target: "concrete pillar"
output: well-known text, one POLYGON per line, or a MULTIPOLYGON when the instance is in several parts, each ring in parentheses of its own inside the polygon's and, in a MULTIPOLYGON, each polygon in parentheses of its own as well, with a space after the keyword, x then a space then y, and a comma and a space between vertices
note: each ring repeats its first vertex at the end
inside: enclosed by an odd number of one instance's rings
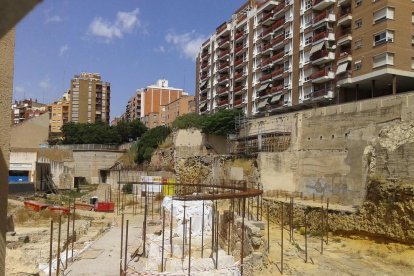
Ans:
POLYGON ((359 100, 358 99, 359 85, 360 84, 356 84, 355 91, 355 101, 359 100))
POLYGON ((15 31, 13 28, 0 38, 0 275, 5 275, 6 235, 7 208, 8 192, 8 175, 9 151, 11 124, 11 109, 13 85, 14 59, 15 31))
POLYGON ((4 276, 6 272, 5 266, 6 246, 5 236, 6 232, 8 189, 8 174, 9 152, 11 117, 11 108, 13 88, 14 62, 15 32, 14 26, 35 6, 42 0, 23 0, 19 1, 11 0, 3 0, 1 4, 0 15, 0 105, 0 276, 4 276))
POLYGON ((395 74, 393 75, 392 84, 392 92, 394 96, 397 92, 397 78, 395 74))

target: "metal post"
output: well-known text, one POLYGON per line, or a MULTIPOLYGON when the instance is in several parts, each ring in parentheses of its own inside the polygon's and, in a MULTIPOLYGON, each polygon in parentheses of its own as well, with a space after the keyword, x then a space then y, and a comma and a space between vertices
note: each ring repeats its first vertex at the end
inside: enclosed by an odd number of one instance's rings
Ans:
POLYGON ((211 250, 211 254, 213 254, 214 250, 214 246, 215 230, 215 210, 214 205, 213 203, 212 218, 212 227, 211 232, 212 230, 212 236, 211 240, 212 240, 211 250))
POLYGON ((215 266, 216 264, 216 269, 218 269, 218 258, 219 242, 219 228, 220 214, 218 210, 217 213, 217 223, 216 227, 217 231, 216 236, 216 262, 215 266))
POLYGON ((53 250, 53 220, 51 220, 50 231, 50 246, 49 251, 50 249, 49 254, 49 276, 53 275, 52 274, 52 266, 53 250))
POLYGON ((305 233, 304 231, 305 239, 305 263, 307 263, 308 256, 307 243, 307 214, 305 210, 304 217, 305 221, 304 225, 305 233))
POLYGON ((163 213, 162 218, 163 218, 162 227, 162 252, 161 256, 162 254, 161 263, 161 272, 164 272, 164 246, 165 230, 165 210, 163 207, 162 215, 163 213))
POLYGON ((186 212, 185 213, 186 209, 185 203, 184 201, 183 210, 184 208, 183 217, 183 234, 182 251, 182 258, 184 261, 185 253, 185 237, 186 227, 185 229, 186 225, 186 220, 185 216, 186 212))
POLYGON ((201 245, 201 258, 203 258, 204 241, 204 220, 205 204, 203 199, 202 208, 202 227, 201 231, 202 229, 201 245))
POLYGON ((281 274, 283 274, 283 240, 284 224, 284 204, 285 203, 281 202, 281 274))
POLYGON ((270 219, 269 204, 266 205, 267 211, 267 231, 268 237, 267 241, 268 245, 268 254, 270 251, 270 219))
POLYGON ((72 261, 74 257, 74 241, 76 240, 75 223, 76 217, 75 213, 76 207, 76 199, 74 199, 73 211, 72 224, 72 242, 71 251, 72 261))
POLYGON ((173 255, 173 241, 172 236, 173 220, 173 201, 171 201, 171 205, 170 222, 170 250, 171 248, 170 257, 174 256, 173 255))
POLYGON ((153 222, 154 219, 154 190, 153 185, 151 185, 152 189, 151 196, 151 218, 153 222))
POLYGON ((244 234, 245 229, 244 228, 245 210, 245 198, 243 198, 243 202, 242 215, 242 227, 241 232, 242 230, 241 245, 241 253, 240 251, 241 257, 240 255, 241 262, 240 260, 241 266, 241 276, 243 276, 243 267, 244 247, 244 234))
POLYGON ((321 252, 320 252, 322 256, 323 252, 324 234, 323 229, 324 231, 324 209, 322 205, 321 207, 321 229, 320 227, 321 231, 320 235, 321 237, 321 252))
POLYGON ((189 251, 188 268, 188 275, 190 275, 191 267, 191 233, 192 223, 192 219, 190 216, 190 219, 189 224, 190 222, 189 229, 189 251))
POLYGON ((228 255, 230 255, 230 251, 231 237, 231 219, 230 214, 231 214, 229 211, 228 215, 229 213, 228 222, 228 248, 227 252, 228 250, 228 255))
POLYGON ((122 267, 123 251, 123 241, 124 225, 124 213, 122 213, 121 220, 121 236, 120 253, 120 270, 122 276, 122 267))
POLYGON ((65 268, 67 268, 68 258, 69 243, 70 221, 70 200, 69 203, 69 211, 67 225, 67 232, 66 239, 67 237, 66 244, 66 253, 65 257, 66 255, 65 264, 65 268))
POLYGON ((125 245, 124 262, 124 272, 126 276, 127 268, 127 256, 128 240, 128 234, 129 224, 129 220, 126 220, 126 228, 125 241, 125 245))
POLYGON ((56 275, 59 275, 60 271, 60 260, 61 262, 60 255, 60 247, 61 231, 61 214, 59 217, 58 237, 58 241, 57 258, 57 266, 56 275))
POLYGON ((148 204, 147 199, 148 197, 147 184, 145 184, 145 196, 144 201, 145 199, 144 213, 143 230, 143 256, 146 257, 146 228, 147 220, 148 204))
POLYGON ((326 222, 325 220, 326 226, 326 245, 328 245, 329 231, 329 198, 327 198, 326 213, 326 222))

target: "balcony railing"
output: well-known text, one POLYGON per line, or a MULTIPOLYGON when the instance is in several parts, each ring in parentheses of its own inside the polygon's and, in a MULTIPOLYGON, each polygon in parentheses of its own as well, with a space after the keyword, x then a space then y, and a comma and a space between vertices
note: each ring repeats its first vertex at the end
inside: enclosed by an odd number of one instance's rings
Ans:
POLYGON ((273 9, 274 14, 276 14, 285 8, 285 4, 286 3, 282 2, 273 9))
POLYGON ((272 28, 275 29, 281 26, 285 23, 285 19, 281 19, 277 20, 273 25, 272 23, 272 28))
POLYGON ((330 52, 331 51, 325 50, 321 50, 319 51, 318 51, 314 53, 310 56, 310 60, 313 61, 317 60, 324 57, 328 57, 328 56, 330 52))
POLYGON ((227 104, 228 104, 228 99, 226 99, 218 101, 218 105, 221 106, 227 104))
POLYGON ((221 58, 228 54, 229 54, 229 50, 225 50, 227 51, 221 51, 218 55, 219 58, 221 58))
POLYGON ((263 16, 261 20, 261 22, 263 22, 272 17, 273 17, 274 13, 272 12, 270 12, 264 15, 263 16))
POLYGON ((244 35, 246 34, 244 33, 246 32, 243 31, 239 32, 235 34, 235 38, 233 39, 237 40, 244 35))
POLYGON ((218 41, 218 46, 220 46, 229 41, 230 40, 229 37, 225 37, 227 38, 223 38, 218 41))
POLYGON ((242 103, 242 99, 241 98, 239 99, 235 99, 234 101, 234 105, 237 106, 241 104, 242 103))
POLYGON ((348 8, 342 9, 338 12, 338 18, 342 18, 341 17, 349 15, 351 12, 351 7, 346 7, 348 8))
POLYGON ((239 86, 234 87, 234 92, 237 92, 243 89, 245 87, 243 85, 239 85, 239 86))
POLYGON ((272 95, 273 93, 282 92, 284 88, 284 85, 277 85, 279 86, 272 87, 271 91, 272 95))
POLYGON ((238 72, 234 74, 234 79, 236 80, 242 77, 243 76, 243 72, 238 72))
POLYGON ((220 70, 225 68, 229 66, 229 62, 225 62, 227 63, 223 63, 218 66, 219 71, 220 70))
POLYGON ((241 64, 242 62, 243 64, 243 59, 237 59, 239 60, 235 60, 234 65, 235 66, 237 66, 241 64))
POLYGON ((313 92, 305 96, 305 98, 309 99, 318 98, 324 96, 326 96, 327 95, 329 90, 328 90, 324 88, 322 89, 320 89, 313 92))
POLYGON ((328 33, 329 32, 325 31, 314 35, 313 38, 313 42, 315 42, 326 37, 327 37, 328 33))
POLYGON ((236 54, 240 52, 242 49, 243 51, 244 46, 242 45, 240 46, 236 48, 235 47, 234 53, 236 54))
POLYGON ((280 69, 276 69, 272 71, 272 77, 275 77, 281 74, 283 74, 284 70, 283 68, 278 68, 280 69))
POLYGON ((242 15, 237 18, 237 23, 239 23, 243 21, 243 20, 247 18, 247 15, 245 14, 242 15))
POLYGON ((282 51, 276 54, 277 55, 272 56, 272 61, 278 60, 279 59, 283 57, 284 55, 284 51, 282 51))
POLYGON ((263 52, 267 50, 272 47, 272 44, 270 43, 265 43, 267 44, 263 44, 262 49, 263 52))
POLYGON ((261 77, 260 78, 259 80, 261 81, 265 81, 271 78, 272 76, 272 74, 270 73, 267 74, 261 77))
POLYGON ((352 29, 350 28, 342 28, 344 29, 340 29, 338 32, 338 37, 341 37, 352 34, 352 29))
POLYGON ((261 66, 265 66, 271 63, 272 61, 272 59, 270 58, 269 58, 265 59, 265 60, 261 62, 261 66))
POLYGON ((323 77, 329 77, 330 73, 331 73, 333 72, 325 69, 321 69, 323 70, 317 71, 311 74, 310 78, 313 80, 323 77))
POLYGON ((283 34, 278 36, 274 38, 273 38, 272 42, 271 42, 273 46, 279 43, 284 41, 285 37, 283 34))
POLYGON ((218 88, 217 91, 218 94, 223 94, 228 92, 229 90, 229 88, 227 87, 221 87, 223 88, 218 88))
POLYGON ((223 75, 225 76, 221 76, 218 80, 218 82, 221 82, 227 79, 228 79, 228 75, 223 75))
POLYGON ((227 28, 227 23, 225 23, 223 24, 216 29, 216 32, 217 34, 222 32, 223 31, 227 28))

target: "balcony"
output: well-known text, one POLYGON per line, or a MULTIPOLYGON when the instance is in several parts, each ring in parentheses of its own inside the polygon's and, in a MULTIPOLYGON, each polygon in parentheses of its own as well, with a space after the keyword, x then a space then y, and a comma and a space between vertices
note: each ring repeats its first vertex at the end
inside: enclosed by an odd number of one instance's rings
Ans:
POLYGON ((266 52, 267 50, 271 49, 273 45, 271 44, 273 43, 265 43, 267 44, 263 44, 262 48, 262 52, 266 52))
POLYGON ((223 95, 228 93, 229 91, 229 87, 221 87, 217 89, 217 94, 219 95, 223 95))
POLYGON ((283 72, 284 72, 284 68, 278 68, 280 69, 276 69, 272 71, 272 78, 274 79, 279 77, 282 76, 283 72))
POLYGON ((285 19, 281 19, 277 20, 273 25, 272 23, 272 27, 275 31, 276 30, 281 27, 285 24, 285 19))
POLYGON ((217 81, 219 84, 223 83, 227 81, 228 81, 228 77, 230 77, 228 75, 224 75, 224 76, 219 77, 217 81))
POLYGON ((336 0, 313 0, 312 5, 312 9, 317 10, 323 10, 332 5, 336 3, 336 0))
POLYGON ((351 28, 346 28, 348 29, 343 29, 338 32, 338 36, 337 43, 338 46, 345 45, 351 43, 352 39, 352 32, 351 28))
POLYGON ((229 101, 227 100, 229 99, 225 99, 223 100, 219 100, 217 104, 219 105, 217 106, 220 106, 227 105, 229 101))
POLYGON ((352 20, 352 16, 351 9, 352 8, 348 7, 344 9, 341 9, 338 14, 338 25, 351 25, 352 20))
POLYGON ((282 92, 283 92, 284 86, 285 85, 278 85, 276 86, 271 88, 271 94, 276 94, 282 92))
POLYGON ((341 49, 340 48, 340 52, 338 52, 336 59, 338 60, 338 64, 343 62, 346 61, 352 61, 352 51, 350 47, 349 48, 341 49))
POLYGON ((234 75, 234 80, 236 80, 236 81, 244 77, 245 75, 245 73, 243 72, 236 72, 234 75))
POLYGON ((237 24, 241 23, 243 21, 247 18, 247 15, 245 14, 240 15, 237 19, 237 24))
POLYGON ((267 73, 269 74, 266 74, 261 77, 260 77, 259 81, 260 79, 260 82, 264 82, 267 81, 272 78, 272 74, 271 73, 267 73))
POLYGON ((219 34, 224 32, 224 31, 228 32, 226 31, 230 31, 229 30, 227 22, 224 23, 217 28, 216 29, 216 33, 219 34))
POLYGON ((218 58, 221 59, 228 55, 229 55, 230 51, 228 50, 224 50, 226 51, 220 51, 219 55, 218 53, 218 58))
POLYGON ((228 62, 218 65, 217 70, 218 68, 219 73, 220 72, 229 68, 229 62, 228 62))
POLYGON ((236 93, 242 90, 243 88, 244 90, 244 86, 242 85, 238 85, 240 86, 235 86, 233 90, 235 93, 236 93))
POLYGON ((274 62, 278 62, 279 60, 283 59, 284 55, 284 51, 281 51, 275 55, 272 56, 272 61, 274 62))
POLYGON ((332 91, 328 89, 319 89, 304 96, 305 100, 317 100, 322 98, 329 99, 333 99, 334 97, 333 91, 332 91))
POLYGON ((242 98, 238 98, 240 99, 235 99, 233 104, 234 106, 238 106, 242 104, 242 98))
POLYGON ((245 32, 243 31, 239 31, 241 32, 237 32, 235 35, 234 39, 236 42, 245 35, 245 32))
POLYGON ((237 68, 241 65, 243 64, 243 59, 242 58, 234 61, 234 67, 237 68))
POLYGON ((267 66, 268 65, 272 63, 272 59, 270 58, 268 58, 264 60, 261 62, 261 65, 262 69, 265 69, 267 66))
POLYGON ((201 81, 202 81, 208 78, 210 76, 207 74, 202 74, 200 77, 201 81))
POLYGON ((274 14, 273 11, 271 11, 263 15, 260 21, 260 23, 266 26, 272 23, 273 23, 273 18, 274 14))
POLYGON ((336 17, 335 14, 331 13, 328 13, 326 10, 322 12, 321 13, 314 17, 313 21, 313 25, 316 25, 321 23, 330 22, 334 22, 336 21, 336 17))
POLYGON ((218 47, 220 47, 229 46, 226 44, 230 44, 228 43, 230 40, 229 36, 228 35, 227 37, 219 39, 217 43, 218 43, 218 47))
POLYGON ((330 40, 334 41, 335 39, 335 34, 332 32, 328 31, 324 31, 313 35, 313 42, 314 44, 322 40, 330 40))
POLYGON ((325 69, 312 73, 310 77, 313 83, 321 83, 329 81, 334 79, 335 77, 335 73, 331 71, 325 69))
POLYGON ((201 65, 201 70, 205 70, 209 64, 208 62, 203 62, 201 65))
POLYGON ((201 57, 202 60, 208 59, 207 58, 211 55, 207 52, 205 53, 203 53, 201 57))
POLYGON ((273 38, 271 42, 272 46, 274 46, 278 44, 283 42, 285 39, 285 38, 284 34, 278 36, 274 38, 273 38))
POLYGON ((205 97, 200 97, 200 103, 206 101, 207 100, 207 96, 203 96, 205 97))
POLYGON ((244 46, 245 45, 241 45, 237 47, 236 47, 234 51, 235 54, 237 54, 243 50, 244 46))
POLYGON ((326 63, 331 61, 335 59, 335 53, 327 50, 321 50, 316 52, 311 55, 310 59, 312 62, 312 64, 316 65, 326 63))

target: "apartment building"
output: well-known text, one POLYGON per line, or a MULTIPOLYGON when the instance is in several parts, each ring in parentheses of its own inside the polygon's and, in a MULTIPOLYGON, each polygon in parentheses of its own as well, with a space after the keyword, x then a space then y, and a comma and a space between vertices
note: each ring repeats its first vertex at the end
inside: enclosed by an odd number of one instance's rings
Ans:
POLYGON ((125 113, 123 117, 123 119, 128 121, 132 121, 136 119, 140 119, 141 115, 141 95, 144 91, 142 89, 138 89, 128 102, 125 113))
POLYGON ((171 126, 175 119, 180 116, 190 113, 195 112, 195 97, 193 96, 185 95, 181 97, 164 106, 161 106, 161 119, 160 123, 163 125, 171 126))
POLYGON ((64 93, 64 94, 62 98, 57 101, 56 101, 48 106, 49 114, 49 132, 54 133, 61 133, 61 127, 70 120, 69 113, 70 104, 69 100, 70 96, 70 90, 69 90, 64 93))
POLYGON ((40 116, 48 111, 47 106, 46 104, 38 103, 37 99, 33 100, 34 99, 25 99, 23 100, 14 102, 11 107, 12 111, 12 124, 15 125, 23 122, 29 119, 40 116))
POLYGON ((183 96, 189 95, 183 90, 178 88, 169 87, 168 80, 162 79, 156 82, 156 84, 148 86, 141 91, 141 113, 140 117, 143 122, 146 126, 150 128, 155 127, 159 125, 165 125, 161 120, 162 107, 167 105, 183 96))
POLYGON ((414 35, 414 1, 382 0, 291 0, 279 1, 265 0, 263 1, 248 1, 233 14, 230 20, 221 24, 201 47, 196 63, 196 109, 200 114, 216 112, 221 109, 240 108, 246 115, 253 116, 269 112, 282 112, 297 109, 340 102, 351 101, 414 90, 414 35))
POLYGON ((100 74, 96 73, 82 73, 78 75, 75 75, 71 82, 69 98, 70 105, 69 108, 69 117, 71 122, 80 123, 94 123, 100 121, 109 123, 110 117, 110 83, 102 81, 100 74))

